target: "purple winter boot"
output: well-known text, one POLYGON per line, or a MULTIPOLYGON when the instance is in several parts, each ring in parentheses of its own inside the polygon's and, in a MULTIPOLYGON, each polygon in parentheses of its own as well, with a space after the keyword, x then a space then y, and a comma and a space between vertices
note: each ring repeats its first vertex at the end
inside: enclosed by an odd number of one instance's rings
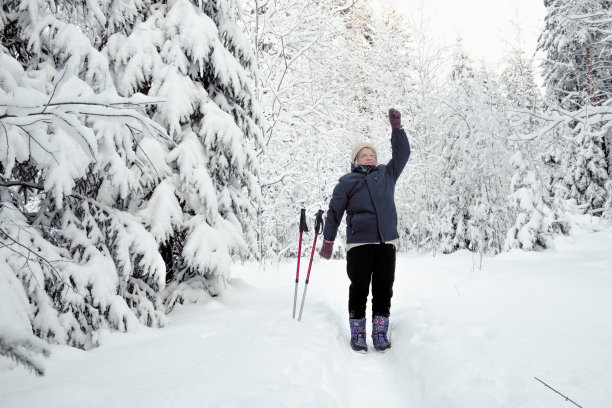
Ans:
POLYGON ((359 319, 349 319, 351 332, 351 338, 350 342, 352 350, 362 353, 367 353, 366 332, 366 317, 359 319))
POLYGON ((387 337, 387 333, 389 325, 389 319, 390 318, 376 315, 372 319, 372 336, 374 347, 377 351, 385 352, 391 347, 391 343, 389 341, 387 337))

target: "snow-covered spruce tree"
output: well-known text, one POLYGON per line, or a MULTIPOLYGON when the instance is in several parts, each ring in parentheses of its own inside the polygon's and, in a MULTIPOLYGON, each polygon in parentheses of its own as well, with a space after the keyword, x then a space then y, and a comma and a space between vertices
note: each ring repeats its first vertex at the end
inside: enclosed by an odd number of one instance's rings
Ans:
POLYGON ((543 187, 541 181, 547 179, 543 157, 550 157, 555 145, 548 135, 542 136, 537 133, 542 126, 541 120, 542 102, 534 78, 532 60, 527 57, 517 44, 508 58, 501 76, 501 89, 505 103, 507 126, 508 149, 517 151, 509 157, 513 173, 510 182, 510 198, 509 215, 514 221, 506 237, 505 247, 509 249, 517 247, 528 250, 548 247, 551 242, 549 238, 553 232, 568 232, 568 224, 564 217, 563 207, 543 187))
MULTIPOLYGON (((101 329, 128 330, 141 322, 150 325, 161 325, 165 318, 160 293, 165 283, 165 269, 155 241, 131 211, 142 203, 144 193, 156 185, 163 174, 163 167, 153 162, 167 141, 164 130, 142 113, 139 106, 153 101, 137 95, 129 99, 118 96, 114 87, 106 58, 91 44, 100 31, 104 19, 94 1, 74 8, 72 2, 57 1, 53 3, 15 0, 4 2, 0 15, 1 44, 0 49, 0 130, 4 138, 0 151, 0 268, 14 275, 0 281, 0 285, 11 284, 11 290, 26 306, 28 321, 21 319, 7 323, 13 333, 25 328, 47 341, 85 348, 96 346, 101 329)), ((3 340, 12 347, 29 342, 17 334, 3 340)))
POLYGON ((516 216, 515 223, 508 232, 505 243, 505 249, 519 248, 525 250, 547 249, 551 244, 552 225, 554 220, 553 211, 542 200, 540 183, 536 173, 529 165, 522 153, 518 148, 511 160, 514 170, 510 187, 513 192, 510 196, 510 209, 516 216))
POLYGON ((612 123, 608 120, 611 110, 608 105, 602 106, 589 106, 573 112, 563 110, 554 112, 547 112, 543 117, 541 128, 536 133, 541 140, 538 144, 543 145, 544 161, 548 168, 549 181, 548 190, 556 209, 565 209, 565 200, 570 199, 575 203, 579 204, 583 210, 595 215, 606 213, 610 204, 608 183, 612 180, 606 170, 607 166, 605 154, 602 148, 604 139, 612 130, 612 123))
POLYGON ((605 154, 602 148, 604 139, 599 124, 591 125, 589 115, 583 121, 579 121, 574 127, 575 137, 577 144, 577 151, 575 160, 570 168, 571 170, 565 175, 565 181, 569 188, 569 198, 574 197, 579 199, 578 203, 586 205, 586 210, 598 215, 605 210, 605 206, 608 200, 606 189, 606 183, 610 178, 607 169, 607 164, 605 154))
POLYGON ((567 120, 569 139, 559 141, 564 147, 561 153, 550 162, 560 162, 563 173, 554 178, 560 185, 552 189, 565 193, 565 198, 574 200, 592 214, 599 214, 605 210, 605 204, 608 200, 605 185, 610 176, 610 133, 604 130, 605 124, 589 118, 591 114, 598 115, 600 106, 609 106, 609 101, 612 96, 612 64, 610 35, 612 31, 612 7, 609 1, 599 0, 576 1, 572 0, 550 0, 545 2, 547 9, 546 23, 537 47, 546 54, 543 69, 550 115, 565 115, 571 118, 578 116, 584 117, 581 121, 567 120))
POLYGON ((240 17, 239 2, 235 0, 190 1, 186 0, 158 1, 157 0, 118 2, 127 10, 139 10, 139 13, 124 13, 121 19, 113 19, 104 51, 109 59, 119 93, 127 97, 137 92, 164 98, 166 102, 150 107, 148 114, 165 128, 175 143, 165 156, 170 173, 153 192, 140 216, 154 235, 161 248, 167 270, 167 309, 193 295, 198 297, 202 288, 212 295, 217 295, 219 287, 229 276, 232 256, 248 257, 255 249, 255 204, 259 199, 259 166, 256 151, 262 147, 262 129, 264 122, 251 83, 257 72, 252 46, 236 21, 240 17))
POLYGON ((524 51, 519 48, 514 48, 509 56, 505 61, 505 66, 502 72, 500 80, 501 91, 505 100, 508 102, 510 125, 510 132, 515 135, 522 134, 527 135, 538 129, 538 116, 541 115, 542 105, 542 100, 535 82, 535 76, 533 70, 533 59, 527 57, 524 51))

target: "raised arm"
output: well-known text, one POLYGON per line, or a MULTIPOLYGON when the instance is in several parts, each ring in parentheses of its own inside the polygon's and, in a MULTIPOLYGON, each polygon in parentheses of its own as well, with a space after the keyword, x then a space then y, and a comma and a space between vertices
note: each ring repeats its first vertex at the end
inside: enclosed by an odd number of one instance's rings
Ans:
POLYGON ((389 119, 392 129, 391 141, 392 151, 392 157, 387 166, 387 171, 396 179, 398 179, 405 166, 410 156, 410 145, 406 134, 401 125, 401 113, 393 108, 389 110, 389 119))

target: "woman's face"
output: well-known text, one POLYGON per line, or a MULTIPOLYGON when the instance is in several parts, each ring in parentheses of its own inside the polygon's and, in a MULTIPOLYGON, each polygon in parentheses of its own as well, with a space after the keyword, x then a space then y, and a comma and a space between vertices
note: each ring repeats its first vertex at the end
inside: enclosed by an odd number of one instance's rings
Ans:
POLYGON ((375 165, 376 163, 376 156, 373 150, 369 148, 364 148, 359 151, 359 152, 357 156, 357 164, 360 165, 375 165))

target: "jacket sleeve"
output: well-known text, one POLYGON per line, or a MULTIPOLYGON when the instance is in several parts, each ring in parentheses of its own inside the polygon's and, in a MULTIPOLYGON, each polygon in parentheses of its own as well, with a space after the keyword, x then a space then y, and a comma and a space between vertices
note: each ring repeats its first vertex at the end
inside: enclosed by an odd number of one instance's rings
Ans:
POLYGON ((345 191, 341 182, 339 182, 335 187, 330 202, 326 217, 323 234, 324 239, 328 241, 334 241, 348 202, 348 193, 345 191))
POLYGON ((406 165, 410 155, 410 145, 406 134, 403 129, 393 129, 391 137, 392 154, 392 158, 387 165, 387 171, 396 179, 398 178, 406 165))

